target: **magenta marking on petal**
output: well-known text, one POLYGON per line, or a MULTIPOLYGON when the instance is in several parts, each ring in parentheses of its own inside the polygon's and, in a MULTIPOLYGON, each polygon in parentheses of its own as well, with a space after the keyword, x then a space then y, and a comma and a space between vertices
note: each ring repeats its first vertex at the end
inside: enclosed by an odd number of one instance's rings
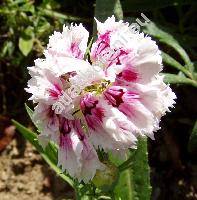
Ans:
POLYGON ((102 56, 108 52, 110 51, 105 49, 109 48, 110 44, 109 46, 110 40, 110 32, 107 32, 107 33, 100 35, 97 40, 95 44, 96 44, 92 50, 92 57, 95 59, 100 58, 100 56, 102 56))
POLYGON ((97 99, 93 104, 85 107, 84 112, 85 115, 90 114, 91 114, 92 109, 94 109, 98 103, 97 99))
POLYGON ((61 94, 62 96, 62 90, 60 86, 56 83, 54 83, 52 88, 48 89, 49 95, 54 98, 57 99, 61 94))
POLYGON ((121 79, 126 81, 129 82, 136 82, 136 81, 138 78, 138 74, 133 70, 128 69, 124 69, 122 72, 117 75, 117 80, 121 80, 121 79))
POLYGON ((134 117, 134 114, 135 110, 134 109, 131 105, 124 103, 120 105, 118 109, 127 116, 131 118, 134 117))
POLYGON ((133 91, 128 91, 124 93, 123 98, 124 103, 134 103, 135 101, 140 99, 140 97, 138 93, 133 91))
POLYGON ((87 122, 89 128, 94 129, 92 130, 97 130, 95 129, 100 128, 103 121, 104 114, 104 110, 101 108, 96 108, 92 109, 92 110, 91 114, 89 114, 85 115, 85 118, 87 122))
POLYGON ((65 150, 65 159, 67 159, 69 150, 73 149, 72 148, 72 145, 73 143, 70 136, 70 133, 73 127, 72 125, 72 121, 65 118, 61 118, 60 121, 60 133, 59 144, 60 148, 65 150))
POLYGON ((110 31, 107 32, 99 36, 99 39, 109 44, 110 42, 110 31))
POLYGON ((56 129, 59 125, 59 118, 55 113, 51 106, 47 109, 47 114, 48 122, 47 127, 50 129, 54 129, 52 128, 56 129))
POLYGON ((82 99, 80 103, 81 107, 81 109, 85 117, 87 123, 90 128, 95 130, 96 128, 100 127, 101 122, 102 123, 104 115, 104 109, 100 107, 98 107, 98 100, 94 97, 89 94, 82 98, 82 99))
POLYGON ((139 94, 135 91, 129 91, 125 88, 121 88, 120 86, 113 86, 109 88, 104 92, 105 99, 106 98, 110 104, 114 107, 117 107, 122 113, 131 118, 134 117, 135 113, 135 104, 140 98, 139 94))
POLYGON ((96 53, 96 57, 103 56, 109 51, 108 49, 109 45, 110 44, 108 44, 103 41, 101 41, 98 45, 97 49, 95 55, 96 53))
POLYGON ((79 44, 75 43, 72 43, 70 48, 72 55, 76 58, 82 59, 83 57, 82 51, 79 49, 79 44))
POLYGON ((81 124, 80 120, 74 120, 73 125, 74 128, 77 133, 77 134, 79 138, 79 140, 84 141, 85 137, 85 135, 82 127, 81 124))
POLYGON ((51 118, 52 117, 53 117, 55 113, 53 109, 52 110, 52 106, 51 106, 47 108, 47 117, 51 118))
MULTIPOLYGON (((71 149, 72 147, 72 141, 70 137, 70 135, 65 135, 61 134, 60 137, 60 148, 67 150, 71 149)), ((64 156, 67 157, 67 155, 64 156)))
POLYGON ((80 104, 82 111, 85 115, 87 114, 91 114, 91 109, 95 108, 98 103, 98 99, 97 101, 92 95, 88 94, 82 98, 80 104))
POLYGON ((54 90, 52 89, 47 90, 49 91, 51 97, 58 98, 59 94, 54 90))
POLYGON ((121 64, 121 58, 122 58, 127 55, 132 50, 117 49, 111 49, 110 44, 110 32, 106 32, 105 34, 101 35, 100 35, 95 44, 96 44, 92 50, 92 55, 93 59, 97 59, 99 61, 104 63, 106 67, 112 66, 110 65, 114 64, 121 64))
POLYGON ((113 64, 120 65, 121 63, 120 58, 129 54, 124 50, 120 49, 115 49, 113 52, 115 53, 111 54, 111 57, 109 57, 108 62, 108 67, 112 65, 113 64))
POLYGON ((104 93, 105 98, 110 102, 112 106, 117 107, 122 103, 123 103, 122 97, 124 93, 122 88, 117 87, 113 86, 115 87, 111 86, 113 87, 108 88, 104 93))
POLYGON ((119 107, 120 105, 126 103, 124 102, 128 103, 132 103, 136 100, 139 99, 139 95, 136 92, 132 91, 125 91, 119 86, 113 86, 109 88, 104 92, 105 99, 106 98, 111 105, 115 107, 119 107))
POLYGON ((66 135, 70 133, 72 128, 73 128, 72 123, 72 121, 65 118, 61 118, 60 123, 60 133, 64 135, 66 135))

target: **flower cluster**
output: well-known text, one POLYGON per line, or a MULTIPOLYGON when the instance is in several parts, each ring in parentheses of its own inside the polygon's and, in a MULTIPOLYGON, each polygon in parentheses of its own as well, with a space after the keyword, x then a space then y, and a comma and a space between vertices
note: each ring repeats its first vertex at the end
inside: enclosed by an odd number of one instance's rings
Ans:
POLYGON ((58 164, 64 172, 66 170, 73 177, 81 181, 87 182, 93 178, 97 170, 102 170, 105 166, 100 161, 97 154, 97 149, 102 149, 106 152, 112 151, 118 154, 124 153, 130 148, 136 148, 137 138, 141 136, 147 136, 154 139, 154 132, 159 129, 159 123, 160 119, 169 109, 174 104, 175 94, 171 91, 170 87, 163 82, 163 76, 158 74, 162 69, 162 61, 159 49, 155 42, 149 37, 141 33, 134 33, 129 30, 129 24, 122 21, 116 22, 113 16, 102 23, 97 20, 97 39, 93 44, 90 51, 89 57, 86 55, 89 32, 81 25, 72 25, 69 27, 63 27, 63 33, 56 32, 50 37, 48 45, 44 53, 45 58, 35 60, 35 66, 28 68, 32 78, 29 81, 27 91, 33 95, 29 98, 36 104, 33 115, 33 120, 41 132, 38 137, 41 145, 45 147, 50 140, 58 145, 58 164), (60 100, 64 102, 61 112, 57 111, 54 107, 60 100), (128 40, 125 42, 115 42, 120 40, 121 34, 128 40), (77 84, 79 89, 76 89, 77 84))

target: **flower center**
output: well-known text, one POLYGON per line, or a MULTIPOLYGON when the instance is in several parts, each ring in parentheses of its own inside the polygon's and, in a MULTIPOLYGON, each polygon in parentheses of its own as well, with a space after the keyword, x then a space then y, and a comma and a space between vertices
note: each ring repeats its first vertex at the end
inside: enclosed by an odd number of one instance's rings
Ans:
POLYGON ((84 90, 86 92, 91 92, 89 93, 96 92, 94 93, 98 95, 103 93, 103 91, 105 91, 111 84, 109 80, 102 80, 98 83, 96 83, 92 85, 85 87, 84 90))

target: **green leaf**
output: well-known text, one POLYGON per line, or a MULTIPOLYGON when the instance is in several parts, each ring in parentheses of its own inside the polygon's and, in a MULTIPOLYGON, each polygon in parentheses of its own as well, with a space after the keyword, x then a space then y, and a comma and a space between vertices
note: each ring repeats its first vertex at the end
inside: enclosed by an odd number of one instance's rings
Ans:
POLYGON ((52 10, 40 8, 37 9, 40 11, 41 15, 54 18, 61 19, 69 21, 77 21, 86 22, 90 22, 90 19, 86 18, 85 18, 74 16, 67 14, 63 14, 52 10))
POLYGON ((30 39, 28 40, 21 37, 19 39, 19 48, 21 52, 22 52, 24 56, 27 56, 30 52, 32 50, 33 44, 33 39, 30 39))
POLYGON ((22 134, 24 138, 28 140, 39 152, 39 153, 43 153, 43 149, 42 148, 39 144, 37 137, 37 134, 28 129, 16 121, 14 120, 12 120, 13 123, 16 127, 18 131, 22 134))
POLYGON ((192 80, 188 78, 181 76, 173 74, 165 73, 160 73, 164 75, 164 80, 166 83, 173 84, 183 84, 192 85, 193 87, 197 87, 197 82, 194 80, 192 80))
POLYGON ((128 169, 124 171, 123 171, 120 176, 117 184, 114 190, 114 193, 117 198, 118 199, 125 200, 125 199, 129 200, 133 200, 134 198, 134 192, 136 192, 132 189, 133 187, 132 183, 133 185, 132 177, 133 173, 132 169, 128 169))
POLYGON ((11 56, 14 50, 14 45, 12 41, 10 41, 6 40, 3 44, 2 49, 1 47, 0 56, 2 58, 6 56, 6 55, 11 56))
POLYGON ((13 124, 15 125, 17 129, 23 136, 26 139, 34 146, 44 159, 50 166, 63 180, 67 182, 70 186, 75 187, 74 183, 71 178, 64 174, 61 169, 57 167, 57 149, 54 144, 49 143, 49 144, 44 151, 43 149, 40 145, 37 138, 37 134, 28 129, 16 121, 14 120, 12 120, 13 124))
MULTIPOLYGON (((150 171, 148 163, 147 141, 147 139, 141 138, 139 138, 138 144, 138 148, 135 150, 131 150, 127 160, 120 165, 119 166, 120 172, 121 170, 120 178, 115 188, 114 192, 116 196, 117 197, 121 199, 138 200, 138 199, 143 200, 151 199, 150 198, 151 193, 150 176, 150 171)), ((111 158, 113 162, 120 164, 121 163, 119 160, 112 158, 114 157, 109 157, 111 158)))
POLYGON ((33 109, 32 111, 31 108, 30 109, 26 103, 25 104, 25 108, 31 120, 32 120, 33 113, 33 109))
POLYGON ((26 28, 19 39, 19 48, 21 52, 22 52, 24 56, 27 56, 30 52, 32 49, 34 41, 34 35, 33 28, 29 26, 29 27, 26 28))
POLYGON ((49 22, 45 21, 40 21, 42 22, 38 21, 40 22, 35 26, 37 26, 36 29, 36 34, 38 38, 43 36, 44 35, 45 35, 49 34, 51 26, 49 22))
POLYGON ((22 11, 27 12, 31 12, 33 15, 35 11, 35 8, 33 4, 31 3, 33 2, 27 2, 27 3, 23 5, 20 9, 22 11))
POLYGON ((151 194, 150 175, 150 170, 148 162, 147 142, 147 139, 143 138, 140 138, 138 141, 138 148, 133 156, 133 162, 131 166, 133 173, 133 179, 135 194, 135 199, 143 200, 147 200, 150 199, 151 194))
POLYGON ((188 147, 189 152, 193 153, 197 153, 197 121, 196 121, 193 128, 192 132, 190 136, 188 147))
POLYGON ((178 41, 169 33, 164 30, 164 28, 161 28, 154 23, 153 22, 149 22, 147 25, 145 30, 144 31, 144 32, 149 34, 153 36, 158 39, 159 39, 159 41, 168 45, 174 49, 174 50, 178 52, 184 61, 187 66, 189 70, 191 70, 193 69, 193 65, 189 57, 186 52, 180 45, 178 41))
POLYGON ((124 0, 122 4, 122 5, 124 12, 136 11, 151 10, 155 9, 162 8, 169 6, 183 5, 188 4, 196 4, 196 1, 194 0, 151 0, 153 1, 147 0, 131 0, 133 1, 128 0, 124 0))
MULTIPOLYGON (((102 22, 104 22, 107 18, 112 16, 113 15, 119 20, 123 19, 123 13, 121 5, 120 0, 108 0, 106 5, 106 1, 104 0, 96 0, 95 15, 96 19, 102 22)), ((96 23, 94 20, 94 25, 93 29, 94 31, 94 35, 96 35, 96 23)))
MULTIPOLYGON (((133 189, 133 180, 132 182, 133 171, 130 167, 129 169, 122 171, 119 176, 119 179, 114 189, 114 193, 116 198, 122 200, 126 199, 128 200, 132 200, 134 199, 134 195, 135 191, 133 189)), ((119 159, 110 154, 110 160, 117 165, 121 165, 122 161, 122 160, 119 159)), ((131 153, 128 153, 127 157, 133 156, 131 154, 131 153)))
POLYGON ((189 70, 188 70, 184 67, 177 61, 169 55, 164 52, 162 52, 162 56, 163 62, 181 71, 190 78, 193 78, 193 76, 190 72, 189 70))
POLYGON ((119 0, 108 0, 106 5, 106 1, 104 0, 96 0, 95 15, 95 16, 99 21, 104 22, 107 18, 113 16, 111 15, 115 15, 116 19, 119 19, 117 20, 123 19, 123 14, 121 4, 119 0))

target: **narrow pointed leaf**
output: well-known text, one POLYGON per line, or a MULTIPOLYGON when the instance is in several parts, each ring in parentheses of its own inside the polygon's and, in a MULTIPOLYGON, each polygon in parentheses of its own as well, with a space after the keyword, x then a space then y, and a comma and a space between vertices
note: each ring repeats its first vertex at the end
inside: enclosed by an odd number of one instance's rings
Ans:
POLYGON ((192 69, 193 67, 193 65, 188 55, 185 50, 184 50, 176 39, 169 33, 165 31, 154 23, 152 22, 150 22, 146 27, 146 29, 144 31, 145 33, 150 34, 150 35, 155 37, 155 38, 159 39, 159 41, 168 45, 174 49, 174 50, 178 52, 184 61, 188 68, 188 69, 192 69))
POLYGON ((28 114, 31 120, 32 120, 33 112, 34 111, 30 109, 32 108, 29 108, 27 104, 25 102, 25 107, 28 114))
POLYGON ((166 83, 173 84, 185 84, 190 85, 194 87, 197 87, 197 82, 194 80, 192 80, 188 78, 181 76, 173 74, 167 73, 160 73, 164 75, 164 80, 166 83))
POLYGON ((163 62, 181 71, 187 76, 190 78, 192 78, 192 74, 183 66, 177 61, 169 55, 164 52, 162 52, 162 56, 163 62))

